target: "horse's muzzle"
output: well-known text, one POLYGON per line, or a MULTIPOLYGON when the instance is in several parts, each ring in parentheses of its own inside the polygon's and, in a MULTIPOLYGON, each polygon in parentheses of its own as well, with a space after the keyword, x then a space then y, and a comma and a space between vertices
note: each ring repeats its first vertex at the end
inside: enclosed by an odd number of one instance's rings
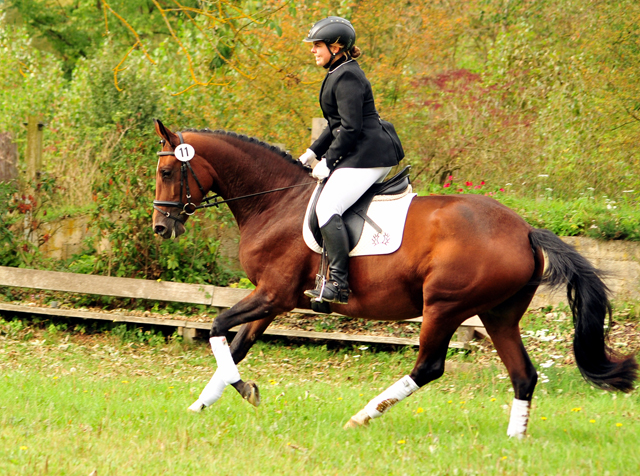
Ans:
POLYGON ((186 230, 184 224, 180 221, 170 219, 160 216, 154 223, 153 230, 154 228, 154 233, 160 236, 164 239, 176 238, 183 234, 186 230))

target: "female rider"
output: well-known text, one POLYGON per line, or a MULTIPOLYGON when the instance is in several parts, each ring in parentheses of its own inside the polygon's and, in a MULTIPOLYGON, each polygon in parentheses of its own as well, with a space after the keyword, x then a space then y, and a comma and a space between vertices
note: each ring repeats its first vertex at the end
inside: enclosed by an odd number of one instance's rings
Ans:
POLYGON ((329 17, 314 24, 304 42, 314 43, 311 49, 317 65, 328 70, 320 91, 320 105, 328 125, 319 137, 299 159, 305 165, 312 159, 322 157, 311 173, 318 180, 327 179, 316 206, 318 221, 329 260, 329 278, 325 284, 312 290, 305 291, 305 295, 328 302, 346 304, 348 299, 348 274, 349 240, 341 215, 362 196, 374 183, 381 182, 392 168, 402 158, 394 146, 391 135, 400 144, 394 131, 388 131, 383 128, 376 110, 371 85, 355 59, 362 53, 355 43, 356 35, 353 27, 349 21, 339 17, 329 17))

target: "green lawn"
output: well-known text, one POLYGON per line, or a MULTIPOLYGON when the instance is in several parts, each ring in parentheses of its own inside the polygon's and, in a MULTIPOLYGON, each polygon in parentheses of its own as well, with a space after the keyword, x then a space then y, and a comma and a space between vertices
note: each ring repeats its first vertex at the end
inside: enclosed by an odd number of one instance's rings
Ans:
POLYGON ((256 410, 229 388, 215 405, 198 415, 185 412, 216 369, 206 341, 190 347, 176 342, 157 345, 126 343, 112 333, 87 336, 19 326, 0 321, 0 475, 28 474, 103 475, 190 475, 205 474, 344 475, 431 474, 438 475, 497 474, 640 475, 640 403, 637 391, 629 395, 604 393, 583 382, 574 366, 542 368, 547 381, 538 385, 527 439, 520 441, 507 439, 508 409, 514 395, 503 367, 497 366, 495 358, 483 359, 476 353, 452 356, 452 367, 442 378, 405 400, 367 428, 344 431, 341 426, 373 397, 412 369, 416 349, 404 348, 394 352, 356 346, 331 349, 321 345, 292 345, 285 341, 259 342, 239 368, 245 379, 255 379, 261 387, 262 405, 256 410))

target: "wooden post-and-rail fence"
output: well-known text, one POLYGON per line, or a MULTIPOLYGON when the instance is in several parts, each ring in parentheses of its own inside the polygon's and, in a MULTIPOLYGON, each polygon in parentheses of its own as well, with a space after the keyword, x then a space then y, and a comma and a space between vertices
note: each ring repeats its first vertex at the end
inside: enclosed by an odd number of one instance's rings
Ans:
MULTIPOLYGON (((90 275, 6 267, 0 266, 0 286, 15 287, 51 291, 100 295, 127 298, 199 304, 219 308, 230 308, 249 294, 252 290, 221 287, 210 285, 192 284, 90 275)), ((90 311, 18 304, 0 303, 0 311, 45 315, 51 317, 73 318, 174 327, 187 340, 194 340, 199 330, 210 330, 211 323, 185 320, 133 316, 122 314, 91 312, 90 311)), ((418 339, 332 332, 321 332, 271 328, 266 329, 265 335, 314 339, 347 341, 383 344, 418 345, 418 339)), ((457 334, 457 342, 450 342, 450 347, 468 349, 475 332, 486 335, 480 319, 476 316, 462 323, 457 334)), ((310 310, 294 308, 293 313, 318 314, 310 310)), ((403 322, 421 322, 423 317, 417 317, 403 322)))

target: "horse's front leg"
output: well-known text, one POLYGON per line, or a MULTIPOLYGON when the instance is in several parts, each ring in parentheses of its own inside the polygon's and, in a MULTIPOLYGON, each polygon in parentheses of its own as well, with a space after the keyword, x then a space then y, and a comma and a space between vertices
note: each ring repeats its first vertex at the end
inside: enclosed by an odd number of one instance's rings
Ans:
MULTIPOLYGON (((273 320, 275 316, 244 324, 241 328, 231 344, 230 349, 233 359, 236 364, 243 360, 246 355, 255 342, 264 332, 273 320)), ((241 379, 231 384, 245 400, 257 407, 260 403, 260 395, 257 383, 251 380, 246 382, 241 379)))
POLYGON ((214 320, 210 332, 210 338, 224 336, 228 330, 239 325, 271 317, 275 317, 279 312, 284 312, 295 307, 295 303, 291 305, 289 309, 285 309, 286 306, 276 304, 272 293, 267 293, 257 288, 250 294, 229 309, 221 313, 214 320))
POLYGON ((218 367, 212 378, 195 402, 188 409, 192 411, 199 412, 205 407, 213 404, 220 398, 224 389, 228 385, 232 385, 241 395, 245 399, 255 406, 259 405, 260 399, 257 384, 251 381, 245 382, 241 379, 236 365, 244 358, 252 345, 274 319, 277 312, 274 307, 262 293, 255 291, 230 309, 220 314, 214 321, 210 335, 210 342, 218 367), (225 337, 226 332, 239 324, 244 324, 230 348, 225 337))

